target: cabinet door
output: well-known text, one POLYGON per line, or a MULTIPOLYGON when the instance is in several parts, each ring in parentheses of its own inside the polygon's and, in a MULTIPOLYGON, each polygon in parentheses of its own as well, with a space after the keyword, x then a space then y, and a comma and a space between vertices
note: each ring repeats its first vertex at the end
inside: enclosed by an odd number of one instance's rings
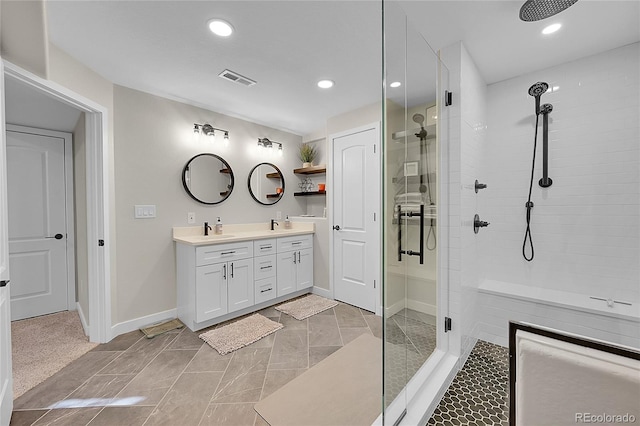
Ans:
POLYGON ((305 289, 313 286, 313 249, 304 249, 297 252, 298 259, 297 266, 297 280, 296 284, 297 290, 305 289))
POLYGON ((286 252, 284 253, 278 253, 277 258, 277 296, 282 296, 297 290, 296 281, 297 257, 297 252, 286 252))
POLYGON ((232 312, 254 305, 254 288, 253 259, 245 259, 227 263, 228 310, 228 312, 232 312))
POLYGON ((227 286, 226 277, 228 272, 226 263, 220 263, 211 265, 196 267, 196 322, 202 322, 228 313, 227 304, 227 286))

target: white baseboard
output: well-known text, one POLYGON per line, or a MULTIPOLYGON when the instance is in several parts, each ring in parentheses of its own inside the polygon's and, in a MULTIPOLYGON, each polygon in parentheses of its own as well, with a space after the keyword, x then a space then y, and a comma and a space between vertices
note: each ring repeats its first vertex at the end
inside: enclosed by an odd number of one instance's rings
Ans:
POLYGON ((79 315, 83 329, 84 332, 86 336, 90 336, 90 330, 89 325, 87 321, 81 306, 79 302, 76 302, 76 309, 79 315))
POLYGON ((111 336, 110 340, 122 334, 155 324, 161 322, 177 318, 177 309, 171 309, 166 311, 156 313, 116 324, 111 327, 111 336))
POLYGON ((414 300, 408 298, 407 304, 407 308, 423 313, 431 315, 435 317, 437 314, 437 307, 434 305, 414 300))
POLYGON ((333 298, 330 290, 314 286, 312 289, 312 294, 314 294, 333 300, 333 298))
POLYGON ((387 307, 385 311, 386 311, 386 318, 389 318, 402 310, 405 306, 404 300, 402 300, 392 305, 387 307))

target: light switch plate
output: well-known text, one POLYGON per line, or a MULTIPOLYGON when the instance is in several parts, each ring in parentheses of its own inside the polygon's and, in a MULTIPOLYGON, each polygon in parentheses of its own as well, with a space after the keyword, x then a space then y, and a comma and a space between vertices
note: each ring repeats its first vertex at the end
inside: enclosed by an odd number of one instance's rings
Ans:
POLYGON ((137 219, 150 219, 156 217, 156 205, 134 205, 134 217, 137 219))

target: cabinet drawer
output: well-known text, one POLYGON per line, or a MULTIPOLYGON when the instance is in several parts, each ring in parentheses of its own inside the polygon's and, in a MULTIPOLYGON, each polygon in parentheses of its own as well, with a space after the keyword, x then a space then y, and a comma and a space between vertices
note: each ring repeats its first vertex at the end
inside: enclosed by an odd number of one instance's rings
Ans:
POLYGON ((306 234, 308 235, 303 235, 288 237, 277 238, 277 247, 278 253, 301 249, 310 248, 313 246, 313 234, 306 234))
POLYGON ((256 280, 276 276, 276 255, 272 254, 274 255, 254 257, 254 276, 256 280))
POLYGON ((254 252, 255 256, 260 256, 274 254, 276 253, 276 239, 263 239, 259 240, 255 240, 253 243, 254 247, 254 252))
POLYGON ((253 256, 253 241, 244 242, 223 244, 196 247, 196 266, 206 265, 221 262, 237 260, 248 258, 253 256))
POLYGON ((264 278, 266 279, 257 280, 255 283, 255 303, 257 304, 265 301, 270 300, 276 297, 276 277, 264 278))

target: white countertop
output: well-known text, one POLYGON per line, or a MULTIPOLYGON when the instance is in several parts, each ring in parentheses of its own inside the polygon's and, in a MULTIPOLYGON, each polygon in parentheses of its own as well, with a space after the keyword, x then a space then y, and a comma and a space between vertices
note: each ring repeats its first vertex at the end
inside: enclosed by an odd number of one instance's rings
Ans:
MULTIPOLYGON (((284 229, 284 220, 279 220, 279 224, 273 232, 270 229, 269 223, 237 224, 223 225, 223 233, 219 235, 214 234, 213 229, 209 231, 209 236, 204 236, 204 226, 180 227, 173 227, 173 238, 174 242, 195 246, 218 244, 272 238, 311 234, 315 233, 315 224, 310 222, 291 222, 291 229, 284 229)), ((214 222, 209 225, 214 228, 214 222)))

